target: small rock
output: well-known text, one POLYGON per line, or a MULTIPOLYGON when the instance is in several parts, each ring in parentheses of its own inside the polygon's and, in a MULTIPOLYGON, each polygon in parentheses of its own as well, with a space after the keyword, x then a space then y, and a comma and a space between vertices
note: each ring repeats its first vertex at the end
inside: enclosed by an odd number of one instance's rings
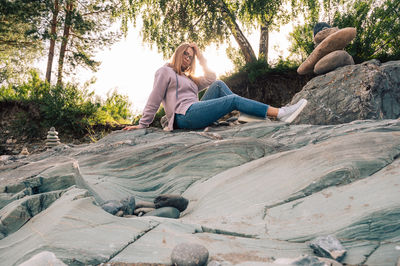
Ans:
POLYGON ((317 74, 324 74, 334 70, 339 67, 345 66, 348 65, 354 65, 354 61, 351 55, 346 52, 346 51, 342 50, 339 50, 332 52, 320 59, 316 64, 314 68, 314 73, 317 74))
POLYGON ((146 208, 142 207, 144 208, 136 208, 134 212, 135 215, 139 215, 137 214, 142 213, 144 214, 155 210, 155 208, 146 208))
POLYGON ((313 72, 315 64, 323 57, 328 54, 334 51, 343 49, 345 47, 355 38, 356 34, 356 29, 351 27, 340 29, 340 30, 330 35, 320 43, 308 57, 299 67, 297 70, 298 74, 303 75, 308 74, 313 72))
POLYGON ((13 143, 13 139, 11 138, 6 140, 6 144, 12 144, 13 143))
MULTIPOLYGON (((171 218, 175 219, 179 218, 180 214, 179 210, 173 207, 161 207, 163 208, 155 209, 155 210, 144 214, 143 216, 155 216, 160 217, 171 218)), ((138 216, 142 216, 140 214, 140 212, 138 216)))
POLYGON ((43 251, 33 256, 28 260, 19 265, 22 266, 40 266, 45 265, 62 266, 66 265, 60 260, 56 257, 54 253, 47 251, 43 251))
POLYGON ((135 207, 135 200, 133 196, 129 196, 129 197, 123 199, 119 201, 117 200, 111 200, 104 202, 101 206, 103 209, 111 214, 119 216, 127 215, 131 215, 134 213, 135 207), (118 212, 120 212, 121 210, 122 214, 118 212))
POLYGON ((317 47, 325 38, 326 38, 330 35, 338 31, 339 30, 338 27, 333 27, 335 28, 326 28, 319 32, 314 36, 314 42, 317 47))
POLYGON ((225 121, 220 121, 219 124, 219 126, 229 126, 229 122, 225 121))
POLYGON ((233 116, 229 118, 225 121, 228 122, 233 122, 238 120, 238 117, 233 116))
POLYGON ((313 249, 315 254, 322 257, 330 258, 335 260, 340 261, 342 260, 346 253, 345 249, 341 244, 334 236, 330 235, 326 236, 318 237, 311 242, 310 242, 309 246, 313 249))
POLYGON ((180 212, 184 211, 187 208, 189 201, 185 198, 179 195, 164 194, 155 198, 154 203, 156 208, 167 207, 173 207, 177 208, 180 212))
POLYGON ((206 265, 208 259, 209 253, 207 249, 203 246, 199 244, 193 243, 181 243, 174 247, 171 256, 171 260, 173 265, 182 266, 197 266, 206 265))
POLYGON ((124 214, 125 213, 121 210, 119 211, 115 214, 115 216, 122 217, 124 214))
POLYGON ((109 213, 114 215, 119 211, 120 211, 123 206, 122 205, 119 200, 110 200, 105 202, 100 206, 105 210, 105 211, 109 213))
POLYGON ((152 202, 151 202, 140 201, 136 202, 136 208, 155 208, 155 204, 152 202))
POLYGON ((28 147, 24 147, 20 153, 20 155, 29 155, 30 154, 27 148, 28 147))
POLYGON ((330 28, 332 27, 327 23, 325 22, 318 22, 314 27, 313 31, 313 35, 315 36, 320 32, 325 29, 330 28))
POLYGON ((126 198, 121 200, 122 208, 123 213, 129 215, 133 214, 135 209, 135 198, 132 196, 130 196, 126 198))

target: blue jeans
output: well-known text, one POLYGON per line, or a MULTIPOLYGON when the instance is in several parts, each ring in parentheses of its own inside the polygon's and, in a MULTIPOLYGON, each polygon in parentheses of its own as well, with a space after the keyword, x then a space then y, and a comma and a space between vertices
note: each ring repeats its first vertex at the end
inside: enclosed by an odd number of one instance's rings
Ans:
POLYGON ((224 82, 219 80, 211 84, 202 98, 201 101, 194 103, 190 106, 185 115, 179 114, 175 114, 175 127, 186 129, 197 129, 206 127, 216 121, 220 118, 234 110, 240 111, 249 115, 265 118, 267 113, 268 105, 236 95, 228 87, 224 82))

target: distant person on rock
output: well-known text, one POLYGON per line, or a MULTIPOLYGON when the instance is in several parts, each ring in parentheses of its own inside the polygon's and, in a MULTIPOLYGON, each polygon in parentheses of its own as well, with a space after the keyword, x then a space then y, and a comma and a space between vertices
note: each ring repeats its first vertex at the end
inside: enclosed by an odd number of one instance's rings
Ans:
POLYGON ((242 113, 260 118, 275 117, 284 122, 292 122, 303 109, 307 103, 306 99, 302 99, 293 105, 280 108, 276 108, 265 104, 236 95, 230 90, 224 82, 220 81, 216 81, 216 74, 208 68, 207 62, 199 48, 195 43, 184 43, 177 48, 170 62, 166 64, 156 71, 153 89, 150 95, 138 125, 125 127, 123 130, 131 130, 145 128, 151 124, 158 109, 161 103, 163 104, 168 122, 168 130, 179 129, 198 129, 207 127, 220 118, 234 110, 238 110, 242 113), (204 76, 200 77, 194 77, 196 57, 204 72, 204 76), (198 99, 198 92, 210 86, 200 101, 198 99))

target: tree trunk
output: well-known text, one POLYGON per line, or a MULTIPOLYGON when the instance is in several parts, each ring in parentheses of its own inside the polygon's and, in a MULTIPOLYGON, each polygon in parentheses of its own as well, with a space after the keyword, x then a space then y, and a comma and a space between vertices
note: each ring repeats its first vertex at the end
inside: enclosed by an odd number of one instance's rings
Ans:
POLYGON ((259 54, 259 58, 263 58, 268 64, 268 54, 269 36, 269 29, 267 25, 266 24, 262 24, 260 28, 260 35, 259 54))
POLYGON ((72 18, 74 5, 73 1, 75 0, 71 0, 66 2, 66 11, 64 28, 62 40, 60 50, 58 65, 57 85, 62 85, 62 81, 63 69, 65 54, 67 45, 69 38, 71 25, 72 23, 72 18))
POLYGON ((54 7, 53 16, 51 22, 51 29, 50 46, 49 50, 47 66, 46 73, 46 79, 50 84, 51 80, 51 74, 53 61, 54 55, 55 44, 57 36, 56 37, 57 23, 57 19, 59 10, 59 6, 58 4, 59 0, 54 0, 54 7))
POLYGON ((216 0, 214 1, 213 1, 216 6, 220 8, 221 11, 225 21, 227 24, 231 32, 238 44, 245 58, 246 63, 250 63, 256 60, 256 56, 253 49, 252 49, 251 45, 247 39, 244 35, 236 21, 235 17, 228 8, 223 0, 216 0))

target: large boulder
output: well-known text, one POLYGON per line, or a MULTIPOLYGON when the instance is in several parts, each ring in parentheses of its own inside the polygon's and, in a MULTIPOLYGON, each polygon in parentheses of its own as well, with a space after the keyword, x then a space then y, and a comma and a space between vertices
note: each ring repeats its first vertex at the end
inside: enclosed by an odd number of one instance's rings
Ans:
POLYGON ((303 111, 294 122, 304 124, 319 124, 317 125, 347 123, 355 120, 374 119, 397 119, 400 115, 400 61, 395 61, 387 62, 382 64, 376 60, 372 60, 356 65, 349 65, 323 75, 316 77, 307 83, 302 90, 293 97, 292 104, 303 98, 308 99, 308 104, 303 111))

